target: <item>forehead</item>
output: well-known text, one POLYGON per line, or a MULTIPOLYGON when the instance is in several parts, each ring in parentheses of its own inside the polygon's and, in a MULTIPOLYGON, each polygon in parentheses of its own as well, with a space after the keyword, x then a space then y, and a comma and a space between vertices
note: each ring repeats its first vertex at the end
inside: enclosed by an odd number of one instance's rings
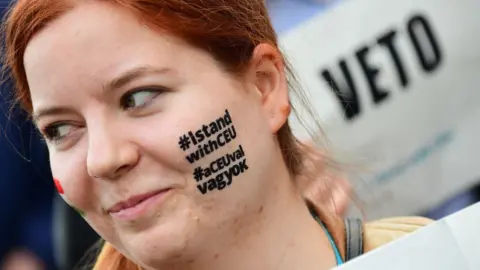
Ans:
POLYGON ((149 31, 140 25, 132 14, 116 6, 98 1, 93 1, 82 4, 78 4, 74 8, 55 20, 35 36, 29 43, 25 51, 24 60, 28 68, 33 65, 40 64, 45 64, 43 60, 47 57, 52 61, 64 60, 67 57, 74 57, 70 62, 79 59, 78 55, 82 55, 80 59, 93 59, 85 53, 93 54, 110 52, 104 56, 113 56, 116 52, 127 49, 129 45, 136 42, 145 44, 145 39, 152 39, 153 35, 149 35, 149 31))
POLYGON ((25 68, 34 106, 46 96, 54 96, 65 89, 76 90, 97 88, 104 82, 111 79, 121 72, 140 66, 167 67, 172 69, 190 67, 199 54, 192 53, 193 49, 178 39, 165 34, 160 34, 140 23, 134 15, 119 7, 99 1, 89 1, 79 5, 56 20, 36 35, 27 46, 24 57, 25 68))

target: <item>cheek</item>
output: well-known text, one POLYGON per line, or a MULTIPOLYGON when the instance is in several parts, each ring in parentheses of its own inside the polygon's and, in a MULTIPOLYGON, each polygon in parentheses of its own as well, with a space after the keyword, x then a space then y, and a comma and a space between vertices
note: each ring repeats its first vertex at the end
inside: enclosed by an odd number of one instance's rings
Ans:
POLYGON ((193 191, 199 196, 209 197, 219 195, 230 189, 235 189, 235 183, 241 179, 249 176, 253 162, 257 162, 255 156, 258 151, 262 152, 265 146, 263 141, 274 138, 269 133, 268 126, 260 115, 260 109, 253 107, 251 103, 238 99, 233 101, 212 105, 215 109, 211 108, 204 114, 196 115, 191 117, 199 117, 194 121, 184 122, 176 135, 172 134, 175 140, 171 142, 176 149, 177 156, 180 155, 180 162, 184 165, 186 177, 189 185, 194 185, 193 191))
MULTIPOLYGON (((238 127, 237 123, 232 123, 232 111, 235 111, 237 120, 243 115, 238 109, 238 98, 233 98, 225 94, 222 99, 212 98, 212 96, 218 97, 218 95, 213 95, 211 91, 203 89, 198 90, 189 90, 175 95, 175 97, 169 100, 169 105, 159 114, 151 118, 139 119, 135 120, 135 127, 130 127, 130 130, 135 130, 137 141, 141 144, 144 151, 156 157, 156 161, 160 161, 183 172, 187 170, 191 171, 198 161, 207 159, 219 152, 229 147, 229 143, 235 139, 238 127), (230 111, 228 116, 226 110, 230 111)), ((231 92, 240 90, 227 90, 231 92)))
MULTIPOLYGON (((66 154, 51 154, 51 161, 52 173, 57 181, 55 185, 63 190, 62 198, 76 211, 82 216, 91 227, 105 239, 115 242, 119 242, 117 233, 112 227, 111 223, 103 214, 98 212, 98 208, 99 202, 96 190, 100 188, 99 186, 94 186, 95 181, 89 178, 86 168, 85 161, 83 152, 76 151, 66 154)), ((79 151, 82 148, 78 147, 79 151)))
POLYGON ((63 154, 51 154, 50 156, 52 172, 54 179, 54 183, 57 191, 69 205, 73 207, 80 213, 87 212, 91 207, 92 196, 91 187, 90 187, 84 163, 75 155, 68 154, 68 158, 63 154))
POLYGON ((176 171, 183 171, 187 169, 184 158, 178 144, 179 137, 187 122, 178 120, 176 117, 171 117, 172 114, 166 113, 151 118, 139 119, 135 120, 134 125, 128 127, 129 130, 135 130, 135 134, 131 134, 133 139, 139 147, 146 159, 152 159, 157 164, 152 166, 160 166, 176 171))

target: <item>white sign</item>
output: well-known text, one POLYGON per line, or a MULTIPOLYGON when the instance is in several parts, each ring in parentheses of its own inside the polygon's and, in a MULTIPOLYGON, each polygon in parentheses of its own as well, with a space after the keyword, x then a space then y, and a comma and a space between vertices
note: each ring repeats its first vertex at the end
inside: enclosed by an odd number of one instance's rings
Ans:
POLYGON ((407 269, 416 270, 432 269, 439 270, 475 270, 479 268, 480 242, 480 234, 478 231, 478 225, 480 221, 480 203, 456 213, 455 214, 425 227, 411 234, 365 254, 335 269, 342 270, 360 270, 364 269, 371 270, 403 270, 407 269))
MULTIPOLYGON (((280 36, 282 47, 297 73, 303 86, 308 90, 310 99, 333 146, 342 148, 332 150, 351 153, 356 160, 355 164, 367 169, 350 180, 356 185, 368 218, 417 213, 433 206, 476 183, 480 178, 480 28, 480 1, 476 0, 348 0, 280 36)), ((292 118, 294 130, 299 137, 305 137, 305 130, 292 118)))

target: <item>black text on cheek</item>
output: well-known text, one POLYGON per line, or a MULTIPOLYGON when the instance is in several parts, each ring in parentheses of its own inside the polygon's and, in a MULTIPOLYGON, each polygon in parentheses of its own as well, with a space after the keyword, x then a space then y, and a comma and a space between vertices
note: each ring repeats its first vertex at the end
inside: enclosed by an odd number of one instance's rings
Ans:
POLYGON ((237 134, 228 110, 225 110, 225 114, 212 121, 211 123, 202 125, 197 131, 190 131, 180 136, 178 144, 183 151, 191 150, 190 149, 191 144, 195 149, 185 156, 186 160, 191 164, 192 164, 201 159, 206 157, 222 147, 228 144, 236 138, 237 134))
POLYGON ((238 149, 221 157, 210 163, 210 165, 206 167, 196 167, 193 173, 193 177, 197 182, 197 188, 201 194, 206 194, 209 192, 216 190, 222 190, 231 185, 235 177, 239 176, 249 169, 243 148, 240 144, 238 149))

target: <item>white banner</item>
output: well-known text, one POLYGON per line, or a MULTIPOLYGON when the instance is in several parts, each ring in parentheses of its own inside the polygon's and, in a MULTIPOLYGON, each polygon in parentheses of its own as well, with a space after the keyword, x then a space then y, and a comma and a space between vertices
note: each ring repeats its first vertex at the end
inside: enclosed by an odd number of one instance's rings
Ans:
POLYGON ((476 204, 457 213, 418 230, 413 233, 367 253, 335 269, 342 270, 360 270, 364 269, 369 270, 406 270, 404 269, 417 270, 433 269, 438 270, 474 270, 479 269, 478 259, 480 254, 480 233, 478 233, 478 225, 480 221, 480 204, 476 204))
MULTIPOLYGON (((480 0, 347 0, 328 11, 281 35, 282 47, 308 92, 330 141, 336 146, 353 154, 370 171, 352 182, 356 185, 368 218, 417 213, 433 206, 476 183, 480 178, 480 46, 480 0)), ((301 136, 305 135, 299 124, 293 121, 295 132, 301 136)))

